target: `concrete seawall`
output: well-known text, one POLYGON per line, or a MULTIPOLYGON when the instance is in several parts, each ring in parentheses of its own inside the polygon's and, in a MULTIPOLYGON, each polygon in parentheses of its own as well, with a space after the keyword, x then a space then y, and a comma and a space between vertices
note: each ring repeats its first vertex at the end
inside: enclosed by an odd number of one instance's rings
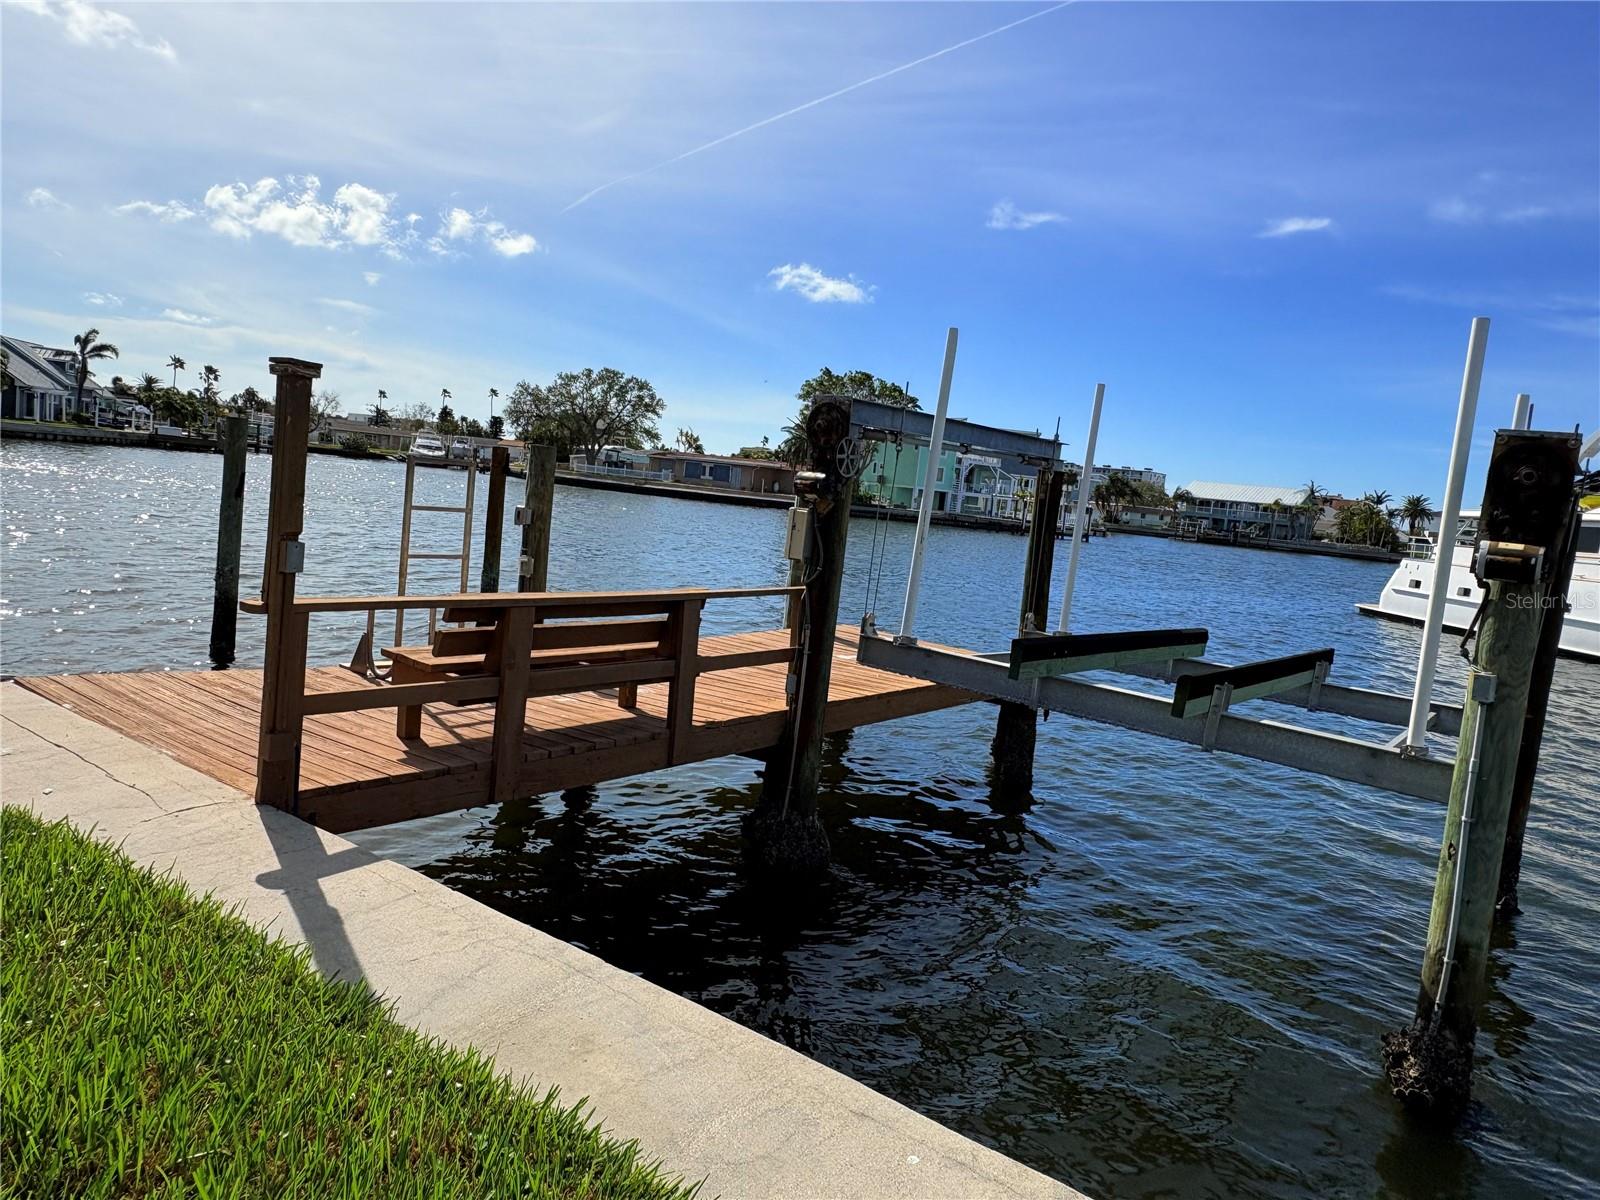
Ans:
POLYGON ((955 1133, 848 1078, 653 984, 275 809, 259 809, 244 795, 10 682, 0 684, 0 755, 4 755, 3 798, 51 819, 64 818, 123 849, 137 863, 172 871, 192 888, 239 906, 246 919, 308 946, 324 974, 363 979, 396 1004, 397 1018, 454 1044, 472 1044, 493 1055, 502 1071, 540 1086, 558 1085, 568 1102, 587 1097, 605 1126, 692 1179, 705 1179, 704 1194, 746 1197, 1076 1197, 1082 1194, 955 1133))

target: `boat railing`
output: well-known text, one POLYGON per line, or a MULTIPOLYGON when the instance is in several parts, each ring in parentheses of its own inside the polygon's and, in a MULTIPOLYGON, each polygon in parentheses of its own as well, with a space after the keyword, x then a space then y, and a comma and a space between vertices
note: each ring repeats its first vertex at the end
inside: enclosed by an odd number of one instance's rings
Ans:
POLYGON ((671 469, 653 470, 641 468, 572 462, 569 469, 579 474, 632 479, 667 481, 672 478, 671 469))

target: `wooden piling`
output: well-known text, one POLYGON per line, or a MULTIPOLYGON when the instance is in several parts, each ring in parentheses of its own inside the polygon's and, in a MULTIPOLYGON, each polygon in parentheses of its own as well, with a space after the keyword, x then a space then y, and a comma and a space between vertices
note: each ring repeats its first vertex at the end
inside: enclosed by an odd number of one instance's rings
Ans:
MULTIPOLYGON (((1067 476, 1047 465, 1040 467, 1035 488, 1035 501, 1029 527, 1018 635, 1031 631, 1042 632, 1047 629, 1056 532, 1067 476)), ((1026 705, 1001 701, 991 748, 993 762, 990 790, 994 799, 1007 807, 1024 806, 1031 800, 1038 714, 1036 710, 1026 705)))
POLYGON ((296 810, 301 742, 308 616, 293 610, 297 573, 303 568, 304 546, 299 539, 303 527, 306 464, 312 383, 320 376, 321 364, 295 359, 269 358, 269 369, 276 379, 275 424, 262 595, 267 611, 262 704, 258 746, 256 802, 296 810))
POLYGON ((480 592, 494 593, 499 591, 506 483, 509 465, 509 452, 506 447, 497 446, 491 449, 489 472, 489 487, 486 505, 482 562, 480 576, 480 592))
POLYGON ((1533 663, 1527 711, 1523 726, 1513 788, 1511 808, 1497 890, 1496 916, 1505 920, 1519 911, 1518 895, 1523 849, 1553 678, 1581 524, 1581 511, 1574 497, 1563 536, 1562 549, 1554 566, 1533 663))
POLYGON ((242 414, 223 418, 219 423, 218 440, 223 460, 214 581, 214 598, 209 653, 213 665, 222 667, 235 661, 243 516, 246 476, 248 421, 242 414))
POLYGON ((838 448, 850 436, 850 401, 844 397, 824 396, 814 399, 805 423, 811 449, 810 471, 821 478, 796 484, 808 491, 812 530, 805 562, 805 591, 799 607, 799 651, 792 669, 789 710, 781 738, 768 759, 761 795, 744 826, 751 866, 790 874, 815 872, 827 867, 829 843, 817 812, 817 794, 822 757, 824 725, 850 516, 853 480, 840 472, 838 448))
POLYGON ((1411 1108, 1452 1120, 1468 1103, 1476 1023, 1486 988, 1489 943, 1535 650, 1539 640, 1548 583, 1521 584, 1490 582, 1469 682, 1431 910, 1421 989, 1413 1024, 1383 1038, 1385 1066, 1396 1095, 1411 1108), (1463 824, 1463 810, 1470 794, 1471 818, 1463 824), (1454 944, 1449 944, 1454 909, 1454 944))
POLYGON ((556 462, 554 446, 528 445, 525 451, 526 486, 524 506, 518 514, 518 522, 522 528, 518 591, 548 591, 548 564, 556 462))

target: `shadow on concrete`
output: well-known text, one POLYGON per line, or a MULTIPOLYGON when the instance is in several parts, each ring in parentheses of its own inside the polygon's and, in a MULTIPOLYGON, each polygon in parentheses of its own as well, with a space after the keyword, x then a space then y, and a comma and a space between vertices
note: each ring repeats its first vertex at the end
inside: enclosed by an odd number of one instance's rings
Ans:
POLYGON ((262 887, 281 892, 289 902, 300 928, 300 936, 310 950, 314 964, 322 975, 366 986, 362 965, 346 930, 343 917, 328 899, 322 886, 323 879, 368 864, 371 857, 354 845, 330 854, 314 827, 289 814, 273 808, 256 807, 257 814, 279 860, 279 868, 259 874, 254 881, 262 887))

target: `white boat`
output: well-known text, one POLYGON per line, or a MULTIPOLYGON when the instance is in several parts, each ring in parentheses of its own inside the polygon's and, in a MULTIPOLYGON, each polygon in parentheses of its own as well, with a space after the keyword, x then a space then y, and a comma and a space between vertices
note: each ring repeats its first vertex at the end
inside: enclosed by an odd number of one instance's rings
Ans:
POLYGON ((410 449, 411 456, 421 459, 436 459, 443 460, 447 458, 447 451, 441 439, 432 433, 419 433, 414 436, 410 449))
MULTIPOLYGON (((1582 515, 1577 553, 1567 597, 1569 607, 1563 622, 1559 646, 1562 653, 1587 660, 1600 661, 1600 509, 1587 509, 1582 515)), ((1420 624, 1424 622, 1439 547, 1434 537, 1413 538, 1406 556, 1396 567, 1376 604, 1357 604, 1356 609, 1366 615, 1420 624)), ((1445 629, 1460 632, 1468 629, 1483 597, 1483 590, 1473 572, 1472 561, 1477 535, 1478 512, 1463 512, 1461 527, 1454 545, 1443 623, 1445 629)))

